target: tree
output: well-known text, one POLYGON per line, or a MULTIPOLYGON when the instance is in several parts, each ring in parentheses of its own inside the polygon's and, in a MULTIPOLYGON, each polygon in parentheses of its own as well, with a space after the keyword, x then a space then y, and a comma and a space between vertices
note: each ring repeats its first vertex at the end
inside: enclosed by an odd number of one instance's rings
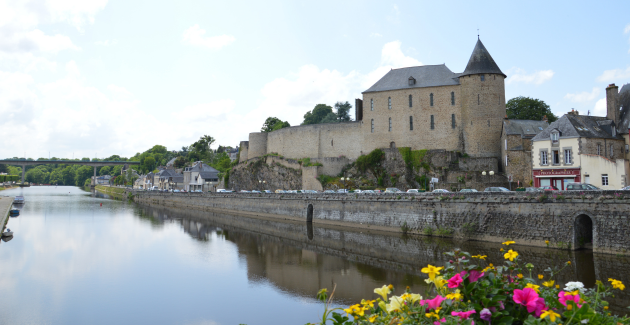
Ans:
POLYGON ((290 127, 290 125, 288 121, 284 121, 284 122, 279 119, 275 117, 268 117, 264 123, 262 129, 261 127, 261 132, 270 132, 281 129, 286 127, 290 127))
POLYGON ((519 96, 520 97, 513 98, 508 101, 506 105, 508 119, 535 120, 542 120, 545 115, 550 123, 555 121, 559 118, 552 113, 549 106, 544 101, 527 97, 519 96))
POLYGON ((211 145, 216 141, 213 137, 207 135, 203 135, 199 140, 192 144, 189 148, 190 151, 189 156, 192 159, 196 161, 207 161, 212 159, 212 153, 210 149, 211 145))
POLYGON ((74 171, 71 166, 67 166, 61 171, 62 177, 62 181, 63 185, 74 185, 74 181, 75 175, 74 171))
POLYGON ((8 169, 7 165, 4 164, 0 164, 0 173, 8 173, 8 169))
MULTIPOLYGON (((144 159, 143 166, 144 166, 146 170, 151 171, 155 166, 155 159, 153 156, 149 156, 144 159)), ((120 174, 120 169, 119 172, 114 175, 116 175, 120 174)), ((115 166, 118 167, 120 166, 115 166)), ((116 169, 115 167, 114 170, 116 169)))
POLYGON ((329 113, 333 113, 332 107, 324 104, 317 104, 312 111, 308 111, 304 116, 304 121, 301 125, 319 124, 329 113))
POLYGON ((174 162, 174 167, 177 168, 181 168, 185 166, 186 162, 187 162, 185 158, 181 156, 178 156, 174 162))
POLYGON ((62 171, 61 169, 57 169, 50 173, 49 182, 51 185, 63 184, 63 178, 62 171))
POLYGON ((77 186, 83 186, 86 181, 86 179, 89 179, 92 175, 93 177, 93 167, 89 166, 81 166, 76 172, 75 176, 74 183, 77 186))
POLYGON ((318 123, 338 123, 339 121, 336 114, 331 112, 318 123))
POLYGON ((101 167, 101 169, 99 171, 99 176, 108 175, 111 171, 111 167, 109 166, 103 166, 105 167, 101 167))
POLYGON ((122 167, 121 165, 117 165, 112 169, 111 174, 113 176, 121 175, 122 167))
POLYGON ((336 113, 337 118, 339 122, 347 122, 351 120, 349 113, 351 108, 352 108, 352 105, 347 101, 344 103, 338 101, 334 106, 337 112, 336 113))

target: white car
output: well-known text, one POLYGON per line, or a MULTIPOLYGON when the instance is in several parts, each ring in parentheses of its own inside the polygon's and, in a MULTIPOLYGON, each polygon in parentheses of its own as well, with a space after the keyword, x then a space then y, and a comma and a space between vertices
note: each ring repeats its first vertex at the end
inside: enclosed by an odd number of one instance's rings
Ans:
POLYGON ((403 192, 401 191, 397 188, 386 188, 385 193, 398 193, 403 192))
POLYGON ((417 190, 419 189, 408 189, 406 193, 412 193, 416 194, 421 193, 417 190))
POLYGON ((445 189, 436 189, 431 193, 449 193, 451 192, 445 189))
POLYGON ((362 191, 362 194, 376 194, 376 192, 372 190, 366 190, 362 191))
POLYGON ((256 190, 252 190, 251 193, 262 193, 260 191, 256 190))
POLYGON ((229 192, 224 189, 217 189, 216 192, 218 193, 222 193, 229 192))

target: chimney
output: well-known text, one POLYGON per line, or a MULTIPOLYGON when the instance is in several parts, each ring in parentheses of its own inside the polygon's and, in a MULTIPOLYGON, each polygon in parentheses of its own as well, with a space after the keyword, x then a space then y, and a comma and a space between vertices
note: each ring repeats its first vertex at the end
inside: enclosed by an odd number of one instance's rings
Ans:
POLYGON ((619 117, 618 92, 618 88, 614 83, 609 85, 606 89, 607 114, 607 118, 614 121, 615 125, 619 125, 619 117))
POLYGON ((542 121, 547 122, 548 122, 547 116, 545 114, 542 119, 542 121))

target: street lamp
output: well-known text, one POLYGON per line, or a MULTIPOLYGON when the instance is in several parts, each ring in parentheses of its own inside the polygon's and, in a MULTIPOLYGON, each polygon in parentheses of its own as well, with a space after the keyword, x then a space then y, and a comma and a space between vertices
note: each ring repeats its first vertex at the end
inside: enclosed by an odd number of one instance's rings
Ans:
POLYGON ((349 177, 343 178, 345 177, 341 177, 341 181, 343 182, 344 191, 346 188, 346 183, 351 180, 350 179, 349 177))

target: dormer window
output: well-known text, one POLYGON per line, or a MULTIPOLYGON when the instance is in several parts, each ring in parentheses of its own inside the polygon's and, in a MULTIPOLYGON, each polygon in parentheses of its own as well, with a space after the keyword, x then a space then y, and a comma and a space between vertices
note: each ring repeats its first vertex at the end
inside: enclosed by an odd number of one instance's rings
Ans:
POLYGON ((411 77, 409 77, 408 81, 408 85, 411 86, 415 85, 416 83, 416 82, 415 78, 411 77))
POLYGON ((552 143, 558 143, 559 139, 559 132, 555 131, 554 130, 551 134, 551 139, 552 143))

